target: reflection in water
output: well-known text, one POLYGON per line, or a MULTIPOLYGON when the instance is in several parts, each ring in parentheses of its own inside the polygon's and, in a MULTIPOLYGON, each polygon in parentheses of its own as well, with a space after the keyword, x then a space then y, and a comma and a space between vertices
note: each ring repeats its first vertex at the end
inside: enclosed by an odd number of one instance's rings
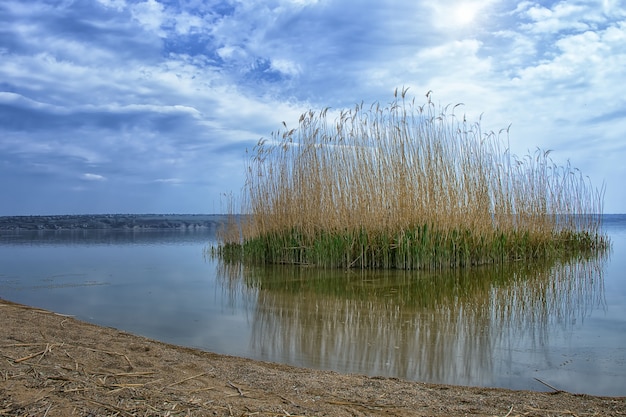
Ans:
POLYGON ((497 384, 493 351, 513 352, 529 344, 535 349, 547 349, 549 337, 557 330, 566 330, 589 315, 592 309, 604 308, 603 267, 606 256, 566 262, 555 261, 551 264, 514 264, 438 272, 414 271, 348 271, 276 266, 253 267, 221 263, 218 273, 226 290, 234 299, 242 294, 253 301, 251 348, 267 359, 317 368, 391 376, 424 381, 488 385, 497 384))

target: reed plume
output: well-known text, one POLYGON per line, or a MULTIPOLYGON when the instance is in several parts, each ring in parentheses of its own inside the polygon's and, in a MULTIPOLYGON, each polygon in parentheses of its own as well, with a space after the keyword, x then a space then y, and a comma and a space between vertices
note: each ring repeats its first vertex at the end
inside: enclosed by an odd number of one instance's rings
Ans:
POLYGON ((309 111, 300 116, 297 128, 274 131, 269 140, 263 139, 255 146, 248 162, 240 222, 232 221, 221 236, 217 252, 226 259, 242 259, 257 263, 286 263, 334 267, 428 269, 545 258, 551 255, 603 249, 608 243, 600 228, 603 189, 596 189, 582 173, 569 165, 558 166, 551 161, 548 151, 537 150, 521 158, 511 154, 507 145, 509 128, 496 133, 482 131, 480 121, 469 122, 455 114, 459 106, 436 106, 429 93, 423 106, 406 99, 406 90, 401 90, 387 106, 361 104, 341 112, 332 120, 327 107, 319 112, 309 111))

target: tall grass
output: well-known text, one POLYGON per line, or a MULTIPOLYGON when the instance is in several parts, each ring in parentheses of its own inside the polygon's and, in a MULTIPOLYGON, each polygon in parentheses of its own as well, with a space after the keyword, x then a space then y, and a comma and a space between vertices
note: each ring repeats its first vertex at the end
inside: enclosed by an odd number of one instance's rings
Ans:
POLYGON ((480 122, 469 122, 455 114, 458 106, 435 106, 429 93, 423 106, 407 100, 404 90, 394 95, 394 101, 384 108, 376 103, 367 108, 362 104, 340 112, 332 121, 328 109, 303 113, 296 128, 275 131, 269 140, 262 139, 252 151, 248 164, 240 221, 231 221, 221 237, 217 252, 226 259, 241 258, 254 263, 281 263, 315 265, 330 267, 426 269, 544 258, 554 254, 603 249, 608 243, 600 231, 603 191, 593 187, 589 180, 569 165, 556 166, 545 151, 538 150, 521 158, 512 155, 502 136, 508 138, 508 128, 498 133, 482 131, 480 122))

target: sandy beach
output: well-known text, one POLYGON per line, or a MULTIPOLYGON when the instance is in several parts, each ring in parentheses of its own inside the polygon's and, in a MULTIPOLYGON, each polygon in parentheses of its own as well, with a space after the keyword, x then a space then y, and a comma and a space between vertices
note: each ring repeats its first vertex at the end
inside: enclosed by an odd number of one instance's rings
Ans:
POLYGON ((100 327, 47 311, 0 300, 0 415, 9 416, 354 416, 626 416, 626 398, 580 395, 554 390, 547 392, 514 391, 499 389, 428 384, 391 378, 372 377, 306 369, 227 356, 166 344, 109 328, 100 327))

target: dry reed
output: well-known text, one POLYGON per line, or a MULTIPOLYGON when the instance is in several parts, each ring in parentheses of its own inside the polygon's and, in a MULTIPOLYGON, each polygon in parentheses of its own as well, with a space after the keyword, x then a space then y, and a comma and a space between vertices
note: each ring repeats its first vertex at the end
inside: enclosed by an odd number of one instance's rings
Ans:
POLYGON ((248 262, 301 264, 331 267, 426 269, 545 258, 551 255, 601 249, 607 246, 607 239, 600 231, 603 189, 596 189, 575 167, 554 165, 547 152, 539 150, 522 158, 512 155, 502 136, 508 137, 508 128, 496 133, 482 131, 480 123, 457 118, 454 112, 458 106, 436 106, 427 93, 427 102, 420 106, 406 99, 406 89, 394 94, 395 100, 386 107, 374 104, 368 108, 362 104, 340 112, 334 121, 329 121, 329 109, 302 114, 297 128, 280 130, 258 142, 249 159, 240 219, 233 218, 221 234, 216 252, 225 259, 243 259, 248 262))

